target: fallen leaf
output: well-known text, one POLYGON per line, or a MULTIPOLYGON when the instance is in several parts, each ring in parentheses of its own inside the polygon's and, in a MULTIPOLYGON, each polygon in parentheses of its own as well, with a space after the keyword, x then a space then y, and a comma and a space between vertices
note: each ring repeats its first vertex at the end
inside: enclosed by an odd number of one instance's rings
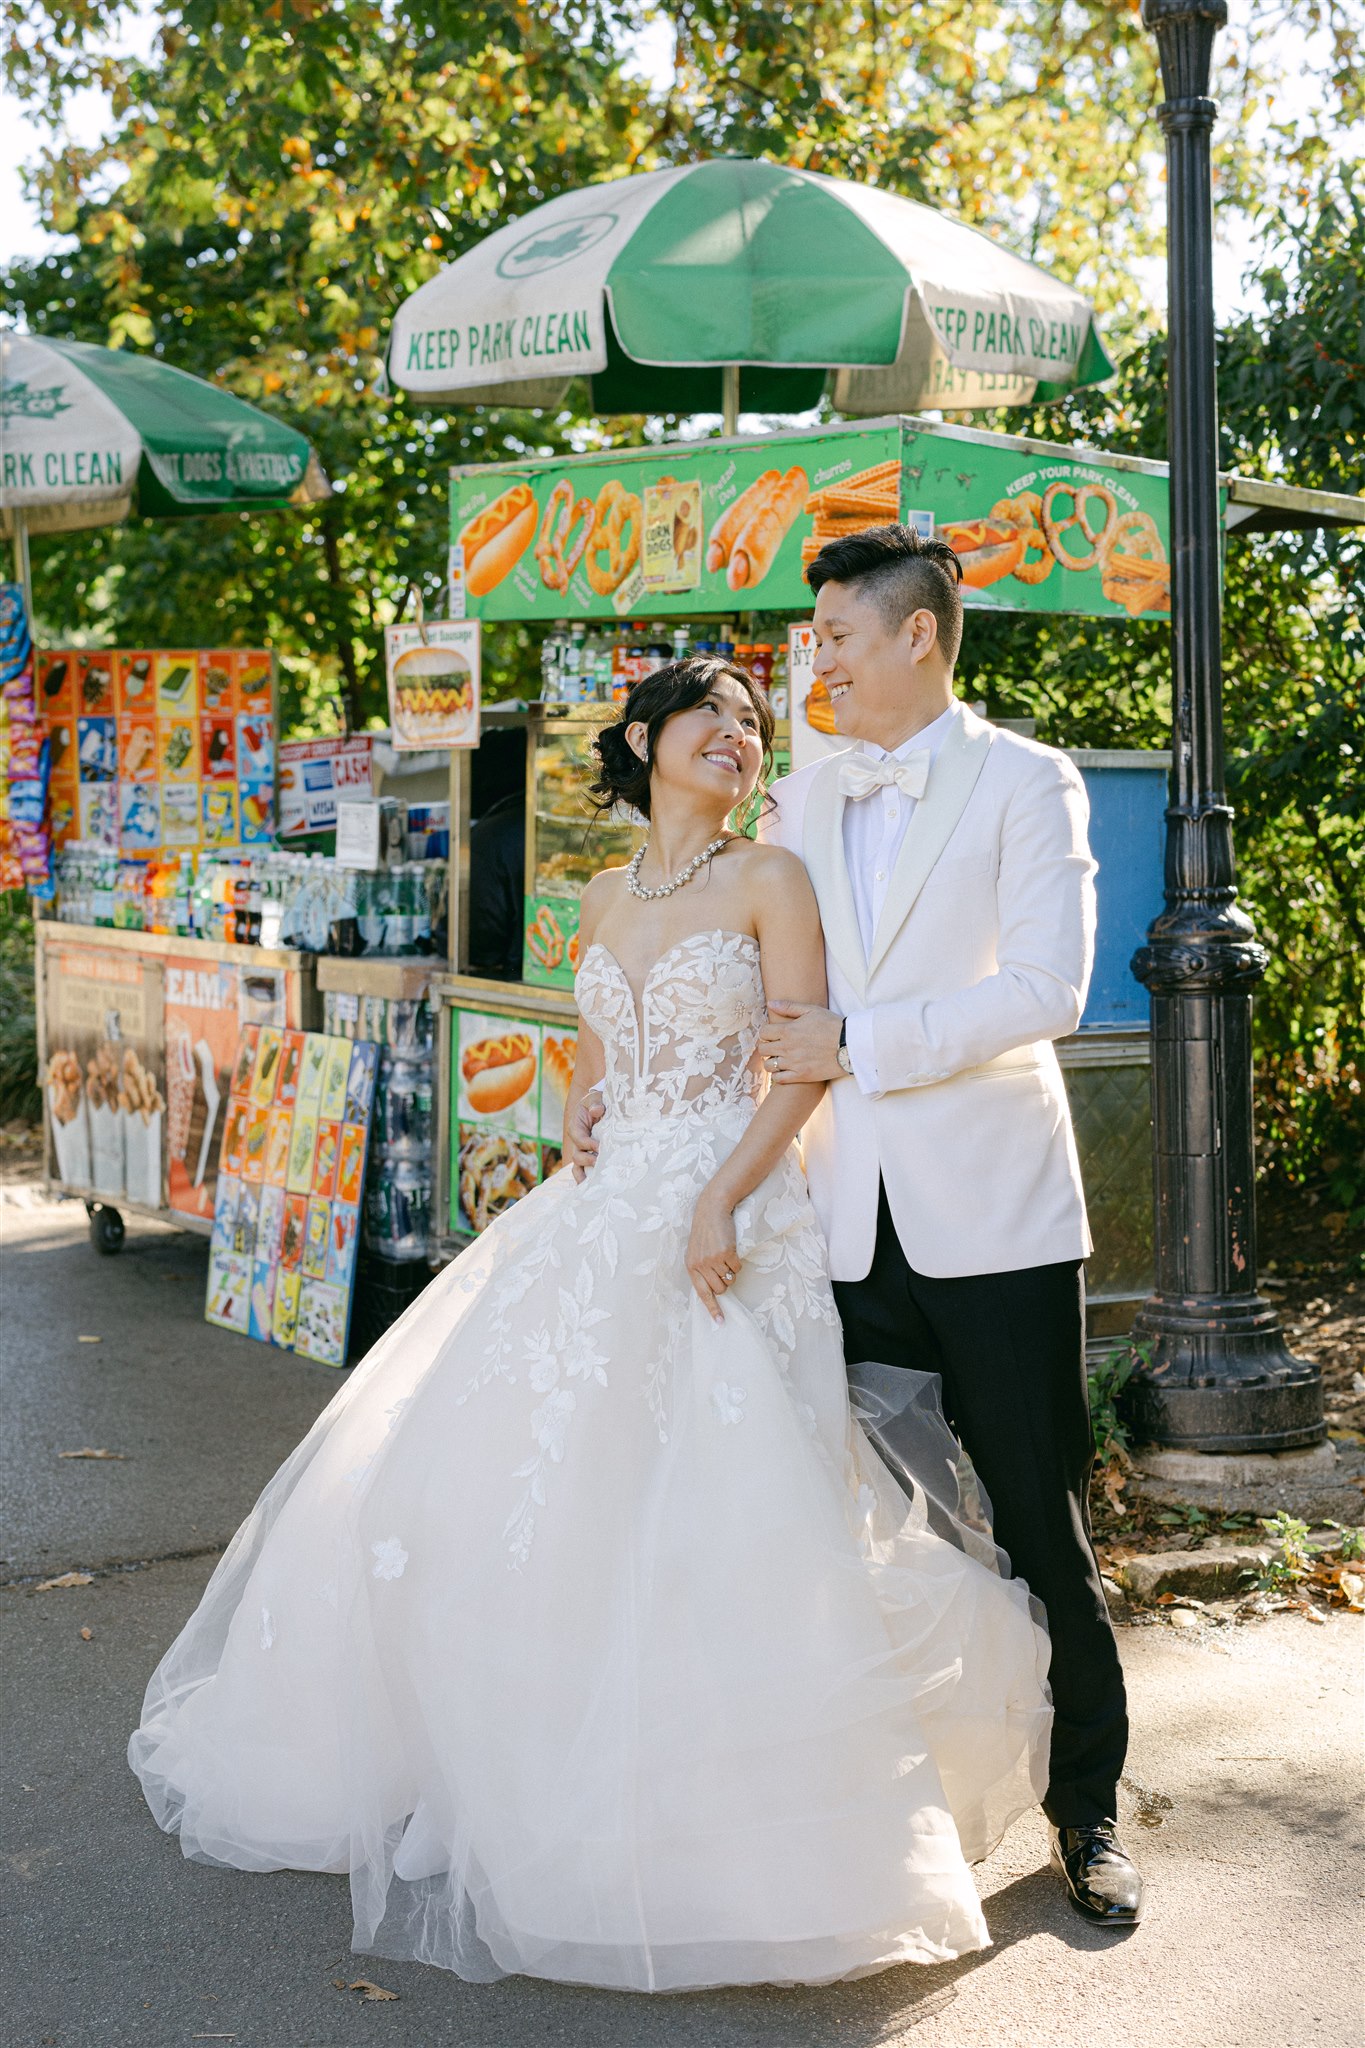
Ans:
POLYGON ((87 1448, 70 1451, 62 1451, 57 1454, 60 1459, 115 1461, 126 1461, 128 1455, 117 1453, 105 1448, 87 1448))
POLYGON ((349 1986, 350 1990, 359 1992, 364 2000, 372 2002, 377 2001, 397 2001, 400 1995, 384 1988, 369 1980, 361 1979, 352 1981, 349 1986))
POLYGON ((93 1581, 93 1574, 88 1572, 71 1571, 40 1582, 34 1590, 42 1591, 90 1585, 93 1581))
POLYGON ((85 1626, 80 1629, 80 1636, 83 1641, 89 1641, 93 1640, 94 1631, 89 1627, 85 1626))
POLYGON ((1343 1570, 1337 1574, 1337 1585, 1351 1608, 1355 1611, 1365 1610, 1365 1575, 1343 1570))
POLYGON ((1321 1612, 1305 1604, 1303 1611, 1306 1619, 1318 1625, 1325 1625, 1325 1618, 1321 1612))
POLYGON ((77 1341, 84 1344, 96 1344, 102 1341, 102 1337, 98 1335, 90 1335, 82 1334, 78 1336, 77 1341))

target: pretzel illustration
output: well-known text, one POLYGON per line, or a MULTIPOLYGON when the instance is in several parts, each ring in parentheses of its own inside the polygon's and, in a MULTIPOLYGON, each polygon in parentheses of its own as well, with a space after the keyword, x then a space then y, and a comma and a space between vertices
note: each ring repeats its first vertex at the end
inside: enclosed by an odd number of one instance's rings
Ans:
POLYGON ((571 577, 583 556, 594 522, 595 508, 593 500, 585 497, 575 501, 572 484, 566 479, 560 479, 551 491, 534 552, 539 565, 543 585, 548 589, 560 592, 566 591, 571 577))
POLYGON ((1022 529, 1025 535, 1024 553, 1013 572, 1014 578, 1028 585, 1038 585, 1045 581, 1056 561, 1042 528, 1042 500, 1036 492, 1022 492, 1017 497, 1000 499, 992 508, 991 519, 1004 520, 1022 529), (1036 553, 1036 561, 1029 557, 1036 553))
POLYGON ((1092 567, 1099 558, 1100 549, 1109 527, 1115 520, 1117 508, 1113 495, 1104 485, 1057 482, 1048 487, 1041 504, 1042 526, 1049 548, 1064 568, 1080 571, 1092 567), (1090 544, 1088 553, 1072 555, 1062 545, 1061 536, 1076 525, 1090 544), (1097 528, 1091 527, 1086 508, 1090 498, 1098 498, 1106 508, 1104 524, 1097 528), (1053 511, 1058 496, 1071 498, 1072 510, 1065 518, 1058 518, 1053 511))
POLYGON ((591 587, 600 597, 613 594, 634 567, 640 552, 643 507, 639 496, 626 491, 618 479, 609 479, 596 500, 594 520, 586 542, 586 576, 591 587))
POLYGON ((555 972, 565 960, 566 946, 563 930, 549 907, 543 904, 526 932, 526 948, 545 972, 555 972))

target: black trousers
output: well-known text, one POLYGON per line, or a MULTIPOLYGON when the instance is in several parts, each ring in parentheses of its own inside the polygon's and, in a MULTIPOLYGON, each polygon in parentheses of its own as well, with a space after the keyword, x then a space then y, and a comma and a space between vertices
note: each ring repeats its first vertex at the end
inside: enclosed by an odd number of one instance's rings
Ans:
POLYGON ((1078 1260, 995 1274, 937 1279, 915 1273, 900 1246, 883 1187, 872 1268, 864 1281, 834 1283, 847 1357, 935 1372, 941 1376, 946 1417, 971 1458, 990 1498, 995 1538, 1046 1609, 1052 1647, 1050 1674, 1054 1716, 1046 1815, 1056 1826, 1082 1826, 1117 1817, 1116 1792, 1128 1741, 1123 1676, 1090 1536, 1087 1490, 1093 1454, 1084 1365, 1084 1280, 1078 1260))

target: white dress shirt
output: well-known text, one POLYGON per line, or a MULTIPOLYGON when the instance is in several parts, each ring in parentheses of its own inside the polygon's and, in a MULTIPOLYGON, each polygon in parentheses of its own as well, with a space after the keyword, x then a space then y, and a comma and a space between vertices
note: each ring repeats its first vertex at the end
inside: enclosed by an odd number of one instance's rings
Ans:
MULTIPOLYGON (((887 897, 891 876, 917 802, 891 783, 861 799, 846 799, 843 814, 843 848, 865 955, 870 958, 877 924, 887 897)), ((846 1041, 858 1087, 867 1095, 881 1094, 875 1051, 872 1010, 851 1013, 846 1019, 846 1041)), ((936 719, 890 752, 872 741, 863 742, 863 752, 874 760, 908 760, 912 754, 928 751, 931 767, 960 709, 956 701, 936 719)))

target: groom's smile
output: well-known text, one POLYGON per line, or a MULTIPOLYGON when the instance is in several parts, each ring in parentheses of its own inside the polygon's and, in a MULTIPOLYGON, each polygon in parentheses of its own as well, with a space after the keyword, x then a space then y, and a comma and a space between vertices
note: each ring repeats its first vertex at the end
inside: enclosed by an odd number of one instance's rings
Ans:
POLYGON ((928 606, 915 606, 902 618, 857 584, 841 584, 831 577, 818 588, 813 622, 815 638, 814 675, 828 693, 838 734, 846 740, 870 742, 892 752, 940 714, 952 700, 952 664, 938 643, 937 618, 928 606))

